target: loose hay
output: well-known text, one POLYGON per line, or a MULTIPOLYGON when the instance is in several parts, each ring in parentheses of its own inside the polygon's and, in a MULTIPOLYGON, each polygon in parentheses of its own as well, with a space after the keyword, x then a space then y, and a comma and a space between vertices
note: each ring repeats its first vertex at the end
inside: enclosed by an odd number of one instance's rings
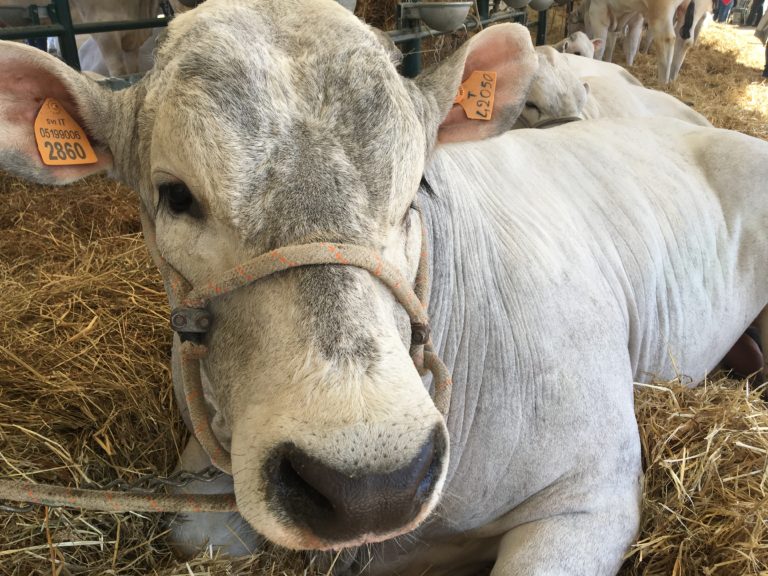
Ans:
POLYGON ((646 487, 640 539, 633 548, 622 574, 671 575, 675 576, 721 574, 743 575, 764 574, 768 567, 768 408, 760 396, 762 390, 750 389, 748 382, 736 382, 721 378, 703 383, 698 389, 688 389, 676 383, 653 387, 637 387, 636 407, 642 443, 646 487))
MULTIPOLYGON (((133 193, 100 177, 59 189, 28 185, 0 174, 0 388, 0 476, 79 485, 171 471, 187 437, 173 401, 168 364, 171 337, 163 288, 143 245, 133 193)), ((624 575, 764 574, 768 569, 768 552, 766 480, 768 473, 768 409, 748 384, 716 379, 693 391, 675 384, 637 388, 636 397, 647 482, 641 535, 623 570, 624 575)), ((163 542, 165 519, 153 515, 97 513, 38 508, 26 514, 0 513, 0 575, 72 574, 171 575, 311 574, 302 557, 270 551, 248 560, 229 561, 201 556, 188 563, 177 563, 163 542)), ((746 34, 714 24, 684 64, 682 79, 672 91, 718 124, 766 138, 767 86, 754 82, 762 65, 746 34)), ((644 56, 632 71, 652 85, 655 72, 653 59, 644 56)))
MULTIPOLYGON (((690 50, 682 66, 679 79, 667 91, 681 100, 690 104, 718 127, 736 130, 763 139, 768 139, 768 83, 760 77, 765 61, 765 51, 758 39, 753 36, 754 28, 739 28, 729 25, 711 23, 703 32, 698 46, 690 50)), ((647 86, 658 89, 656 78, 656 58, 652 50, 650 55, 639 54, 634 66, 628 69, 647 86)), ((616 63, 623 63, 618 48, 614 53, 616 63)))

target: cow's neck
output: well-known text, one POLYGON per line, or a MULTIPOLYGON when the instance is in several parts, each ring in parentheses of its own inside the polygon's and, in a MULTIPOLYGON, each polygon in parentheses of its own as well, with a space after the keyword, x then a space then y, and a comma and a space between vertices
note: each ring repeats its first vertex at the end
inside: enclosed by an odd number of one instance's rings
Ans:
POLYGON ((515 389, 500 384, 513 379, 516 372, 513 335, 509 312, 503 301, 504 285, 510 278, 497 256, 498 244, 491 227, 482 214, 466 199, 441 195, 438 182, 432 194, 420 190, 420 202, 424 224, 428 230, 432 280, 429 304, 433 341, 438 352, 450 371, 454 382, 448 423, 451 440, 451 459, 448 482, 460 466, 463 454, 483 435, 477 433, 477 428, 497 425, 491 421, 500 416, 508 421, 508 439, 516 436, 513 413, 517 409, 512 407, 506 414, 498 411, 498 405, 518 405, 515 389))

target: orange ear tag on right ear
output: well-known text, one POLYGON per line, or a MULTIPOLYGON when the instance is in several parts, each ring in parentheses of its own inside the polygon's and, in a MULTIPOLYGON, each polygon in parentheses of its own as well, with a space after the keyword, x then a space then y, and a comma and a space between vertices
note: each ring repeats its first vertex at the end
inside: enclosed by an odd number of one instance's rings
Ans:
POLYGON ((34 128, 35 137, 38 149, 44 164, 52 166, 91 164, 97 163, 98 159, 82 127, 72 118, 58 101, 52 98, 47 98, 43 103, 35 119, 34 128))
POLYGON ((491 120, 493 110, 497 75, 496 71, 474 71, 460 86, 456 97, 453 103, 461 105, 464 110, 467 117, 472 120, 491 120))

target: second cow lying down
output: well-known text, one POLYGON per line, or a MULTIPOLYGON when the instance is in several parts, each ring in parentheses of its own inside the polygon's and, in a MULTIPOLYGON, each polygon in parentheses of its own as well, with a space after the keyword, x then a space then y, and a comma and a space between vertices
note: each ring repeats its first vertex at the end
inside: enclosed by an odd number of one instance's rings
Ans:
POLYGON ((702 126, 712 125, 702 115, 672 96, 660 91, 644 88, 641 83, 622 68, 613 64, 562 53, 549 46, 536 47, 539 64, 537 73, 532 83, 525 107, 514 127, 519 128, 542 126, 562 119, 633 118, 644 118, 658 116, 676 118, 702 126))
POLYGON ((582 31, 577 31, 572 33, 567 37, 551 46, 557 51, 578 56, 583 56, 587 58, 593 58, 596 48, 602 45, 602 40, 598 39, 592 40, 582 31))
POLYGON ((260 255, 279 261, 282 248, 322 241, 326 252, 344 242, 374 250, 413 286, 422 253, 432 279, 428 300, 433 346, 453 373, 452 399, 443 416, 409 354, 414 324, 376 274, 344 265, 295 266, 208 302, 212 321, 200 339, 207 352, 200 364, 214 433, 231 456, 231 482, 241 515, 176 519, 174 535, 192 545, 258 542, 245 527, 280 545, 305 550, 351 549, 337 569, 385 575, 475 574, 492 567, 492 576, 614 575, 638 532, 642 473, 640 443, 633 408, 633 381, 685 373, 698 383, 716 364, 768 302, 767 182, 768 144, 740 134, 668 119, 604 119, 547 131, 508 131, 523 106, 539 62, 525 26, 499 25, 485 29, 439 66, 410 81, 399 76, 389 51, 376 34, 335 2, 316 0, 211 0, 172 21, 153 69, 141 83, 112 94, 44 53, 9 42, 0 47, 0 168, 40 182, 63 183, 103 170, 135 189, 149 245, 193 287, 215 286, 231 269, 260 255), (86 128, 98 156, 96 164, 45 166, 35 144, 34 119, 46 97, 52 97, 86 128), (489 69, 498 72, 495 107, 490 121, 469 120, 454 100, 463 78, 489 69))

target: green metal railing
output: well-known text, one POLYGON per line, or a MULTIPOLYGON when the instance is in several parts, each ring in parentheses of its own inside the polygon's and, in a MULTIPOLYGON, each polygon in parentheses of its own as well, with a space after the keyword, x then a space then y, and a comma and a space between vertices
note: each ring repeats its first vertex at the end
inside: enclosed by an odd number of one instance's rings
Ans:
POLYGON ((34 5, 30 7, 30 14, 33 21, 39 22, 41 8, 45 9, 52 22, 51 24, 10 27, 0 29, 0 39, 10 40, 58 37, 60 45, 62 57, 67 64, 80 71, 80 65, 75 37, 80 34, 93 34, 93 33, 164 27, 170 19, 168 15, 164 17, 137 21, 120 21, 76 24, 72 23, 69 0, 52 0, 52 3, 44 6, 34 5))
MULTIPOLYGON (((69 0, 52 0, 51 4, 43 6, 34 5, 30 7, 30 18, 36 25, 0 28, 0 39, 10 40, 58 37, 63 60, 73 68, 80 70, 80 64, 75 37, 82 34, 162 27, 166 26, 172 17, 170 7, 164 6, 164 17, 137 21, 122 21, 76 24, 72 23, 69 0), (40 14, 44 10, 52 24, 40 24, 40 14)), ((406 22, 411 26, 388 32, 394 43, 401 45, 404 56, 402 71, 404 75, 411 77, 417 75, 421 69, 421 39, 450 33, 430 30, 416 22, 406 22)), ((468 18, 464 25, 463 29, 470 30, 501 21, 512 21, 528 24, 526 10, 510 10, 489 16, 489 0, 477 0, 479 19, 468 18)), ((537 44, 544 43, 546 28, 546 11, 540 12, 537 23, 537 44)))
MULTIPOLYGON (((388 32, 389 35, 396 44, 400 44, 404 56, 402 66, 402 74, 408 77, 415 77, 421 70, 422 65, 421 50, 421 40, 430 37, 448 34, 452 32, 437 32, 420 25, 415 21, 413 27, 407 27, 388 32)), ((527 13, 523 10, 510 10, 493 15, 489 15, 489 0, 477 0, 479 19, 470 18, 465 21, 462 29, 467 31, 486 26, 497 22, 508 21, 527 23, 527 13)))

